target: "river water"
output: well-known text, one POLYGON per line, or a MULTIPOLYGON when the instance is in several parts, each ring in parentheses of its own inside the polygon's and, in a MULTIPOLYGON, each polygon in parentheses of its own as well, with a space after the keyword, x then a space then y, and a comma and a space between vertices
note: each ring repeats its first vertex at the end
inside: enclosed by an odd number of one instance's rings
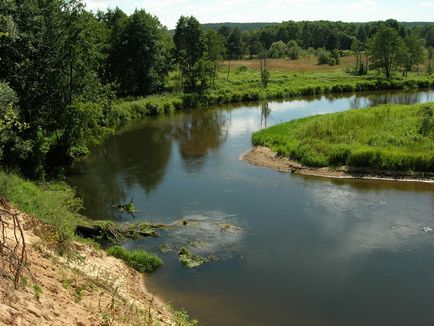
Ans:
POLYGON ((185 111, 167 117, 151 118, 128 125, 93 151, 89 159, 75 167, 68 179, 85 202, 85 213, 92 218, 128 221, 143 220, 168 223, 179 220, 188 222, 186 227, 163 233, 161 238, 129 241, 123 245, 132 248, 142 248, 161 254, 165 265, 147 278, 147 286, 158 295, 180 308, 184 307, 204 325, 432 325, 434 318, 434 234, 422 231, 425 226, 434 228, 434 187, 426 184, 352 180, 337 180, 297 176, 254 166, 238 159, 240 155, 251 147, 251 134, 263 127, 307 116, 367 107, 385 103, 412 103, 434 101, 434 91, 418 91, 405 92, 382 92, 340 96, 315 97, 279 102, 241 104, 237 106, 185 111), (217 259, 194 270, 186 270, 177 260, 176 249, 185 246, 204 256, 211 255, 217 259), (133 216, 114 210, 112 204, 128 202, 132 197, 138 211, 133 216), (167 242, 175 252, 164 254, 157 248, 167 242), (234 225, 228 230, 222 225, 234 225))

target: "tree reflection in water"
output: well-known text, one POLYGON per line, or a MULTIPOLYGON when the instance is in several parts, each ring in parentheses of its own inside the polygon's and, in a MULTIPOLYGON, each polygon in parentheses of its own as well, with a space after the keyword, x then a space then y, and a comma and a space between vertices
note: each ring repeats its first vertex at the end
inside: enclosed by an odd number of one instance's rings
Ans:
POLYGON ((185 170, 190 173, 196 172, 202 168, 205 162, 205 158, 209 152, 218 149, 224 143, 227 138, 229 125, 228 121, 227 112, 222 110, 205 110, 201 111, 192 111, 185 114, 182 120, 175 122, 173 130, 173 137, 179 145, 180 154, 184 164, 185 170))

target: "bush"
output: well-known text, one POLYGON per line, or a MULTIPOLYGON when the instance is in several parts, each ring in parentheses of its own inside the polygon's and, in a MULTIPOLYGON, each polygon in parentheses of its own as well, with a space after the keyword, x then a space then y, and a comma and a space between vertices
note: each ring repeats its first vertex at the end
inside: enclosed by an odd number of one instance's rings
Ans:
POLYGON ((287 49, 288 49, 287 52, 288 56, 291 60, 295 60, 299 58, 302 50, 300 46, 298 45, 296 41, 292 40, 288 42, 287 49))
POLYGON ((331 57, 331 55, 329 51, 328 51, 324 48, 319 48, 317 51, 318 60, 318 64, 320 65, 325 64, 329 64, 331 57))
POLYGON ((279 42, 274 42, 270 47, 268 54, 270 57, 271 58, 283 58, 286 56, 287 52, 288 49, 286 44, 282 41, 277 41, 279 42))
POLYGON ((143 250, 137 250, 129 251, 122 247, 118 246, 114 246, 107 250, 108 254, 117 258, 121 259, 126 262, 126 264, 140 272, 152 272, 157 268, 162 265, 162 260, 157 256, 153 254, 147 252, 143 250))
POLYGON ((335 66, 337 63, 335 59, 333 58, 329 58, 328 63, 330 66, 335 66))

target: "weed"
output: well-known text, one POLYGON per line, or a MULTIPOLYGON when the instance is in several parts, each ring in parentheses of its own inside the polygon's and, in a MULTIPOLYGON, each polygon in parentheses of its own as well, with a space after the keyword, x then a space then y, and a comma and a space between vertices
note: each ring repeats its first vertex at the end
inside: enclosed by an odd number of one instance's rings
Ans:
POLYGON ((41 294, 43 293, 42 288, 40 286, 35 284, 34 286, 33 284, 34 295, 37 301, 40 301, 41 294))
POLYGON ((21 286, 24 288, 28 286, 29 282, 28 278, 25 276, 24 275, 21 279, 21 286))

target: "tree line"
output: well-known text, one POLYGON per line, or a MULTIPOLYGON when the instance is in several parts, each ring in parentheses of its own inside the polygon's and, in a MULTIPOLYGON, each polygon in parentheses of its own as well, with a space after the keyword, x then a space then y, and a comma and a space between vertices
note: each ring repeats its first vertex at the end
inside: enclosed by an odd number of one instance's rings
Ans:
MULTIPOLYGON (((252 57, 259 54, 262 46, 269 49, 273 43, 281 42, 284 44, 296 44, 300 47, 306 50, 310 48, 315 49, 323 48, 329 51, 336 49, 341 50, 351 50, 354 40, 364 43, 371 38, 384 26, 394 28, 403 39, 410 34, 415 35, 420 39, 423 39, 427 48, 434 46, 434 24, 416 25, 410 25, 410 27, 393 19, 388 20, 368 23, 354 23, 323 21, 303 21, 299 22, 289 21, 278 24, 274 24, 253 30, 242 31, 236 27, 229 27, 224 25, 217 30, 224 39, 227 45, 229 38, 237 38, 239 47, 238 53, 252 57)), ((230 47, 226 46, 227 54, 230 47)))
MULTIPOLYGON (((118 8, 92 13, 86 10, 81 0, 5 0, 0 3, 0 164, 4 167, 18 167, 27 176, 42 178, 48 173, 53 174, 63 173, 61 167, 87 154, 89 142, 98 142, 114 128, 117 113, 113 110, 113 101, 118 97, 143 96, 170 91, 167 81, 169 74, 177 76, 184 94, 201 95, 214 86, 220 64, 225 59, 229 61, 226 78, 230 76, 230 62, 247 55, 261 59, 261 85, 267 87, 269 76, 267 58, 282 50, 282 43, 289 56, 295 57, 298 50, 313 47, 329 51, 335 62, 339 60, 338 50, 353 48, 358 53, 383 29, 393 30, 393 35, 403 39, 410 36, 405 49, 422 44, 433 45, 432 28, 403 28, 395 20, 367 25, 325 22, 288 22, 244 33, 236 28, 222 27, 217 31, 209 30, 205 32, 196 17, 181 17, 172 36, 156 17, 143 10, 137 10, 129 16, 118 8), (356 40, 361 43, 360 49, 352 46, 356 40)), ((372 64, 382 68, 387 77, 404 61, 401 51, 397 58, 371 59, 372 64)), ((408 50, 405 59, 409 66, 417 63, 419 57, 408 50)), ((401 41, 390 46, 404 49, 401 41)), ((384 43, 371 41, 379 46, 384 43)))

